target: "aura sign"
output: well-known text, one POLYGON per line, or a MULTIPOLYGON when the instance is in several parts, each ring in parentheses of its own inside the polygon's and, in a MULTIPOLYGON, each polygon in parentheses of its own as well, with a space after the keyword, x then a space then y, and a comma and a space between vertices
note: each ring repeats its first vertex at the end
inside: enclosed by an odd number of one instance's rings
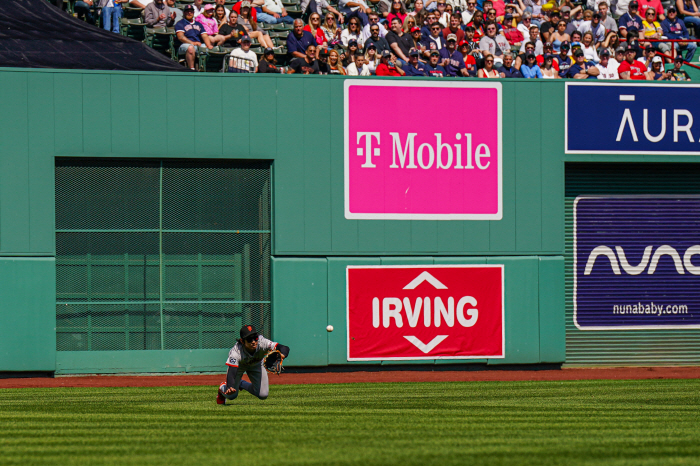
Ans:
POLYGON ((345 217, 349 219, 371 219, 498 220, 502 218, 502 200, 501 83, 451 82, 447 83, 384 81, 345 80, 345 217), (405 101, 423 101, 422 112, 408 111, 405 101))
POLYGON ((375 360, 466 359, 481 358, 501 358, 505 356, 504 344, 503 265, 453 265, 449 266, 347 266, 348 361, 375 360))
POLYGON ((574 323, 581 330, 604 330, 670 328, 700 328, 700 196, 579 196, 574 203, 574 323))
POLYGON ((603 83, 597 82, 566 83, 566 154, 633 154, 700 155, 700 112, 695 103, 700 101, 700 85, 630 84, 603 83), (594 101, 596 118, 590 118, 588 110, 594 101))

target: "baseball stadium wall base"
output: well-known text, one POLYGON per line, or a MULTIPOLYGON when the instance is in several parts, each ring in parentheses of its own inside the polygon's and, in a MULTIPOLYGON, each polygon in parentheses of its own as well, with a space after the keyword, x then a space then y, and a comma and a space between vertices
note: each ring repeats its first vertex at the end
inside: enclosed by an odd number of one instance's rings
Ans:
MULTIPOLYGON (((574 202, 577 197, 629 195, 633 201, 615 202, 617 220, 647 209, 639 195, 700 195, 698 153, 688 146, 686 99, 678 99, 680 84, 606 87, 605 95, 617 93, 595 117, 606 138, 581 137, 580 105, 594 100, 596 85, 530 80, 351 79, 332 77, 4 69, 0 71, 0 120, 6 135, 0 155, 0 373, 224 372, 226 356, 242 323, 254 324, 264 335, 292 347, 286 367, 417 364, 429 367, 453 364, 512 364, 627 365, 700 363, 700 330, 694 327, 699 288, 691 283, 698 264, 687 249, 699 244, 692 202, 674 203, 672 236, 639 232, 621 237, 613 224, 602 234, 596 224, 606 203, 589 202, 578 229, 574 228, 574 202), (684 312, 642 317, 614 312, 610 305, 652 305, 685 305, 684 312), (678 144, 668 133, 649 154, 646 133, 656 137, 664 108, 666 116, 677 115, 678 144), (406 111, 406 100, 429 102, 428 115, 406 111), (660 329, 627 328, 627 321, 655 322, 673 323, 660 329), (629 303, 603 299, 611 279, 617 296, 635 296, 629 303), (598 246, 606 247, 587 276, 584 262, 598 246), (639 274, 649 245, 655 275, 639 274), (644 118, 639 102, 667 102, 644 118), (582 275, 574 274, 574 235, 587 239, 575 252, 582 275), (620 141, 607 130, 620 127, 626 109, 630 109, 620 141), (574 324, 574 296, 582 320, 574 324), (665 289, 675 298, 661 303, 665 289), (606 264, 613 259, 624 275, 606 264), (653 294, 641 282, 656 284, 653 294)), ((666 215, 664 202, 655 202, 653 216, 666 215)))

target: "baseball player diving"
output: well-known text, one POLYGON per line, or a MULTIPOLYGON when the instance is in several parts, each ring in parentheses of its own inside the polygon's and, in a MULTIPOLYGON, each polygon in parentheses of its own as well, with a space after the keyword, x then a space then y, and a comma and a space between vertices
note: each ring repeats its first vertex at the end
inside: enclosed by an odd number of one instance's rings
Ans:
POLYGON ((269 392, 269 388, 267 370, 277 374, 281 373, 283 360, 288 356, 290 348, 281 344, 273 342, 258 333, 253 325, 244 325, 240 331, 240 338, 230 351, 226 363, 228 368, 226 381, 218 387, 217 404, 225 404, 226 400, 233 400, 237 398, 240 389, 246 390, 251 394, 262 400, 267 399, 269 392), (243 373, 248 373, 250 382, 242 380, 243 373))

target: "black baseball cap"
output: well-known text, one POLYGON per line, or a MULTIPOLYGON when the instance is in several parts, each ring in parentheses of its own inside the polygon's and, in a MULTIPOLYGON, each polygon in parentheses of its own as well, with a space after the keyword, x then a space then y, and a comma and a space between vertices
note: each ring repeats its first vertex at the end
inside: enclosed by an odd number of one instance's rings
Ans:
POLYGON ((416 56, 416 57, 420 55, 419 51, 416 49, 414 48, 410 50, 409 55, 410 56, 416 56))
POLYGON ((639 6, 639 4, 637 0, 634 0, 629 3, 629 8, 638 8, 639 6))
POLYGON ((568 41, 563 41, 560 45, 560 49, 562 49, 566 50, 570 49, 570 42, 568 41))
POLYGON ((604 49, 600 54, 600 57, 604 57, 605 56, 610 57, 610 53, 608 49, 604 49))
POLYGON ((188 4, 183 8, 183 12, 190 11, 194 11, 194 6, 192 4, 188 4))
POLYGON ((677 55, 674 60, 676 62, 683 62, 684 60, 684 59, 681 55, 677 55))
POLYGON ((673 6, 668 7, 667 12, 677 12, 677 11, 676 7, 672 5, 673 6))
POLYGON ((247 35, 243 35, 240 39, 239 41, 242 42, 251 42, 251 38, 247 35))
POLYGON ((253 335, 257 337, 259 335, 256 329, 253 325, 245 325, 241 328, 240 333, 240 337, 241 339, 245 339, 250 336, 253 335))
POLYGON ((584 54, 584 52, 582 50, 578 49, 573 54, 574 57, 583 56, 584 54))
POLYGON ((264 53, 264 55, 273 54, 274 54, 274 50, 275 49, 267 47, 269 48, 265 48, 264 53))

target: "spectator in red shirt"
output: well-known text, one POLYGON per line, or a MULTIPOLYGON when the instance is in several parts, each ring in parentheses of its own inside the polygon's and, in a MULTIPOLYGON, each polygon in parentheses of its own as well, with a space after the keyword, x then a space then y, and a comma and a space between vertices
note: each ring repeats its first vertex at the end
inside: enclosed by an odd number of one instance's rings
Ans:
POLYGON ((513 27, 513 15, 509 13, 505 15, 505 16, 501 31, 505 36, 510 45, 514 48, 519 49, 522 45, 524 38, 523 34, 515 27, 513 27))
POLYGON ((636 52, 634 48, 628 47, 625 53, 625 61, 622 62, 618 68, 618 72, 620 79, 627 80, 647 80, 646 73, 648 67, 636 59, 636 52))
POLYGON ((396 66, 395 58, 390 51, 386 50, 382 53, 380 64, 376 67, 376 76, 404 76, 405 72, 400 68, 396 66))
POLYGON ((656 17, 654 20, 659 22, 665 19, 664 10, 662 4, 660 0, 638 0, 639 12, 642 18, 646 18, 646 12, 648 8, 653 8, 656 13, 656 17))
POLYGON ((442 33, 445 40, 447 40, 448 35, 453 34, 457 36, 457 42, 461 42, 464 38, 465 35, 463 30, 461 28, 461 20, 460 15, 453 14, 450 18, 450 23, 448 27, 443 29, 442 33))
POLYGON ((406 10, 401 0, 393 0, 390 11, 386 19, 389 25, 394 17, 398 17, 402 24, 406 18, 407 14, 406 10))

